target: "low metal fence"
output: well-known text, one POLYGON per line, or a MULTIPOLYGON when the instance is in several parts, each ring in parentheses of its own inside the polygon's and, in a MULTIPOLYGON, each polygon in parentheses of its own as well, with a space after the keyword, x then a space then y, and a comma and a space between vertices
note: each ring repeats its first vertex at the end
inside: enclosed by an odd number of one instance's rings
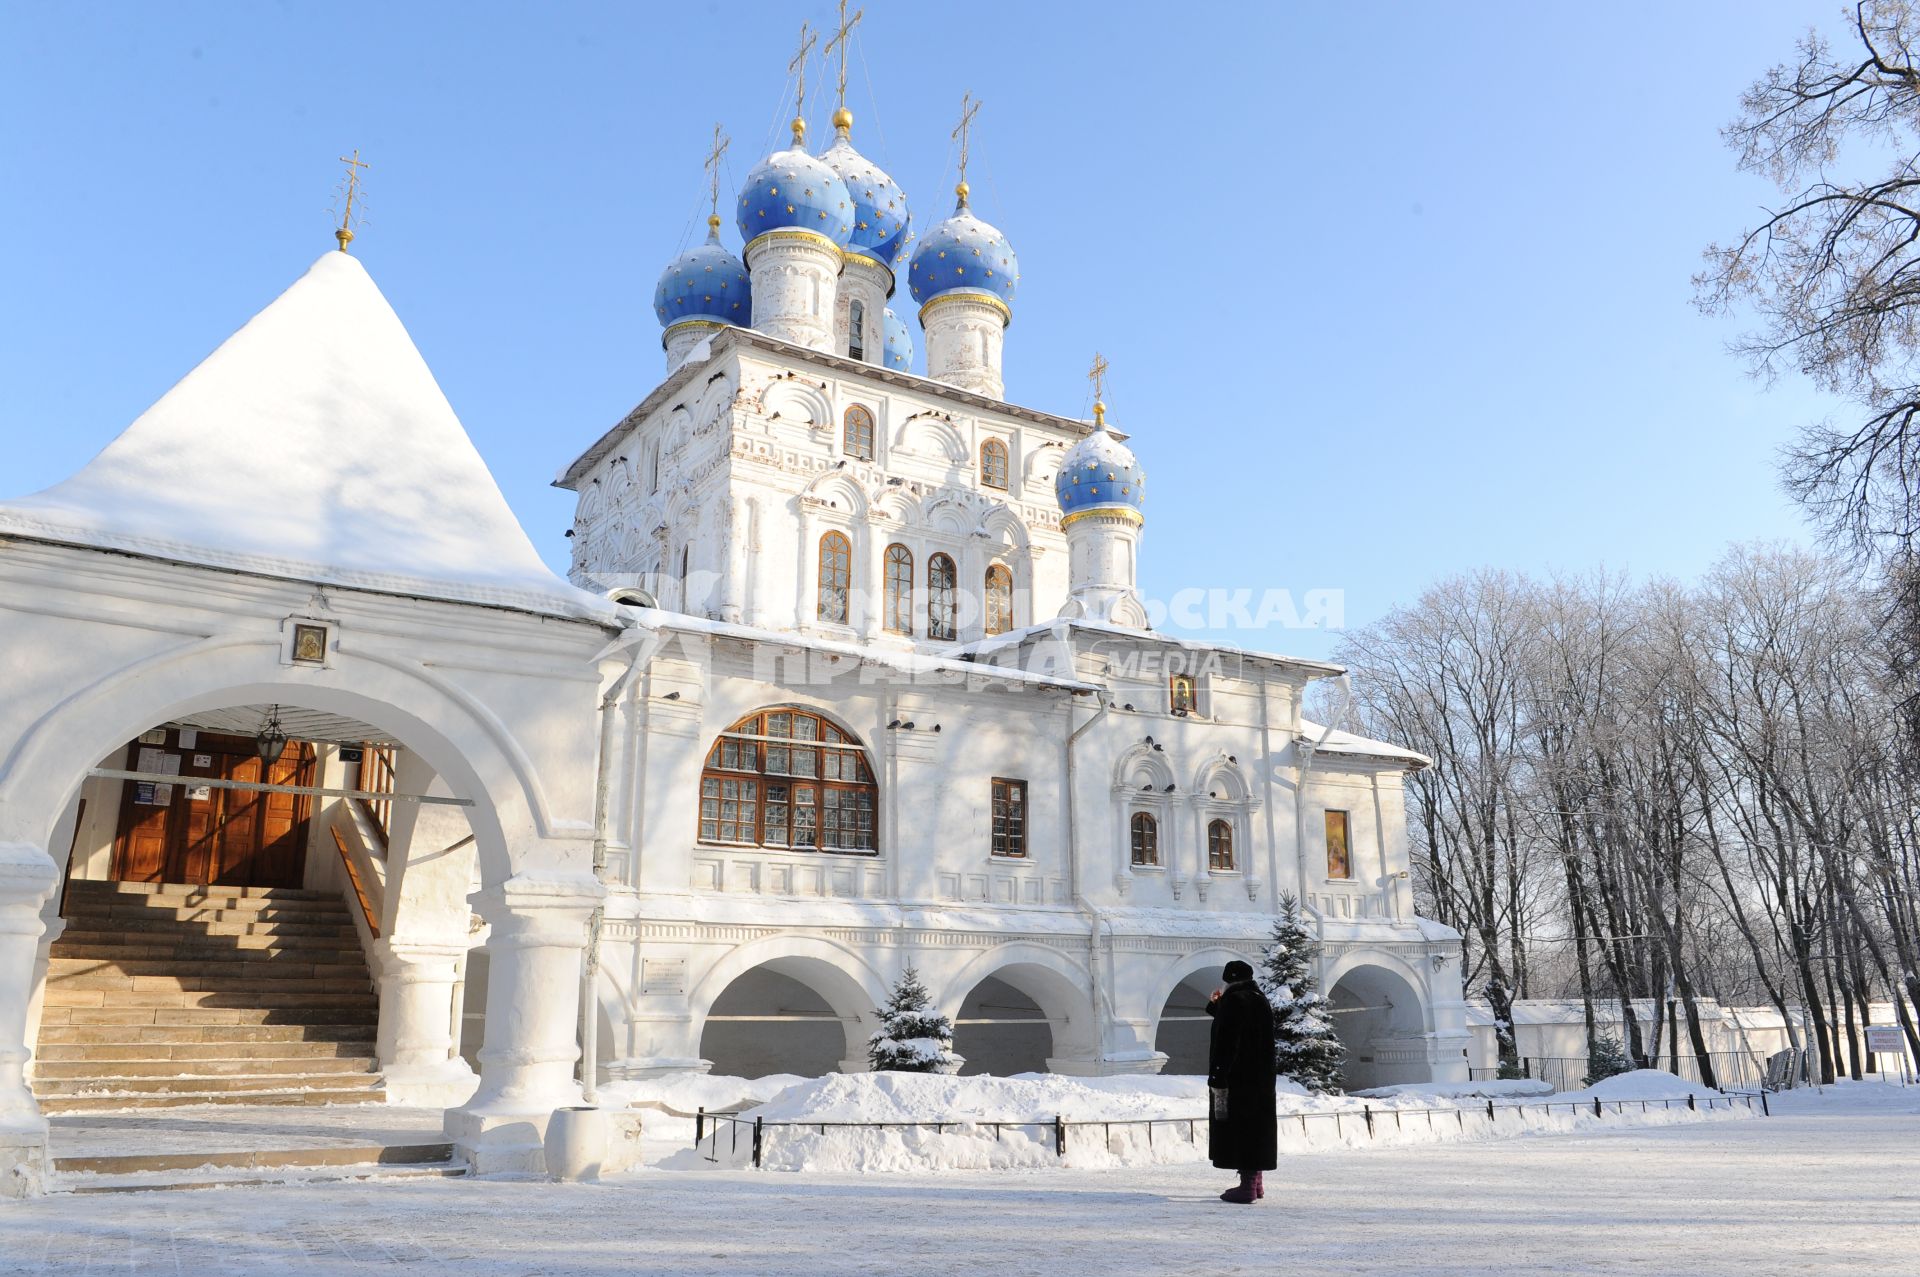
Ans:
MULTIPOLYGON (((1050 1119, 1016 1120, 960 1119, 884 1122, 747 1119, 737 1112, 710 1112, 703 1108, 696 1114, 695 1149, 712 1161, 718 1161, 724 1132, 731 1154, 738 1155, 744 1139, 753 1168, 764 1168, 769 1136, 785 1130, 813 1131, 824 1137, 831 1130, 931 1130, 941 1135, 950 1129, 991 1130, 998 1141, 1008 1129, 1041 1131, 1040 1140, 1050 1139, 1056 1158, 1066 1159, 1072 1131, 1102 1128, 1105 1146, 1111 1149, 1114 1129, 1145 1127, 1148 1146, 1153 1147, 1157 1128, 1197 1146, 1208 1117, 1070 1120, 1058 1115, 1050 1119)), ((1411 1120, 1424 1119, 1428 1130, 1438 1130, 1436 1119, 1452 1118, 1463 1132, 1470 1119, 1497 1125, 1503 1113, 1523 1117, 1527 1110, 1550 1114, 1557 1110, 1596 1117, 1681 1108, 1696 1112, 1743 1108, 1771 1116, 1765 1091, 1730 1092, 1712 1097, 1499 1103, 1490 1099, 1482 1105, 1416 1109, 1362 1107, 1359 1111, 1339 1110, 1281 1115, 1279 1127, 1298 1122, 1303 1137, 1310 1136, 1310 1122, 1331 1122, 1338 1139, 1349 1129, 1363 1126, 1368 1138, 1376 1138, 1391 1117, 1394 1131, 1405 1130, 1411 1120)))
MULTIPOLYGON (((1590 1062, 1586 1057, 1551 1057, 1525 1056, 1520 1059, 1521 1077, 1548 1082, 1557 1092, 1585 1088, 1590 1062)), ((1761 1089, 1767 1076, 1766 1063, 1744 1052, 1710 1052, 1717 1090, 1742 1090, 1761 1089)), ((1674 1073, 1686 1081, 1703 1083, 1697 1058, 1689 1054, 1676 1061, 1664 1057, 1653 1066, 1674 1073)), ((1469 1078, 1476 1081, 1500 1078, 1499 1067, 1475 1067, 1469 1069, 1469 1078)))

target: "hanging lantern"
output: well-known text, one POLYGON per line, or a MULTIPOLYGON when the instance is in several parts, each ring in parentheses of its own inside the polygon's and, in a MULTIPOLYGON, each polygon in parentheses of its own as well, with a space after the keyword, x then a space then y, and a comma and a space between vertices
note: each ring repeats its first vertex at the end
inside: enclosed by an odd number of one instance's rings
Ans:
POLYGON ((287 742, 287 735, 280 725, 277 705, 271 708, 267 721, 254 740, 259 757, 265 762, 270 763, 279 759, 287 742))

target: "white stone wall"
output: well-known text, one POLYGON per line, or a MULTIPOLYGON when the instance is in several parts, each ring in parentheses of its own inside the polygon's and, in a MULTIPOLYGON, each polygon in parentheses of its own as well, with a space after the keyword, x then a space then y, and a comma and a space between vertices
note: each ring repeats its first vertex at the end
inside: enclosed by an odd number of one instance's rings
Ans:
POLYGON ((958 408, 922 379, 912 388, 858 372, 822 374, 815 368, 736 349, 698 367, 680 394, 633 423, 578 482, 571 577, 586 588, 640 587, 668 606, 715 619, 928 649, 952 646, 928 640, 925 589, 929 559, 940 552, 955 560, 960 591, 959 642, 984 636, 982 595, 987 567, 1002 562, 1014 575, 1016 627, 1054 617, 1067 595, 1067 555, 1051 484, 1064 448, 1080 436, 1073 422, 1045 423, 1006 412, 958 408), (817 605, 819 540, 829 529, 845 534, 853 547, 854 606, 846 625, 820 620, 817 605), (883 555, 897 541, 914 553, 914 635, 890 634, 882 626, 883 555), (868 461, 845 451, 844 413, 857 403, 875 418, 874 457, 868 461), (1009 450, 1009 486, 1004 491, 982 483, 978 462, 981 445, 991 437, 1009 450))

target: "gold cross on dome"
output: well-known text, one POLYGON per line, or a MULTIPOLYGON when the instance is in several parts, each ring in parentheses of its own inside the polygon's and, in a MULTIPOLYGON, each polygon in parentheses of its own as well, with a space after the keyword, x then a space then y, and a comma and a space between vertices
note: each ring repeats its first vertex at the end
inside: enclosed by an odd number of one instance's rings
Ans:
POLYGON ((347 166, 345 181, 341 224, 335 233, 339 246, 339 251, 347 252, 349 244, 354 237, 351 225, 354 215, 354 204, 358 191, 361 170, 369 168, 369 164, 358 159, 357 147, 351 157, 338 157, 340 162, 347 166))
POLYGON ((839 52, 837 107, 844 109, 848 67, 849 37, 854 28, 860 23, 864 15, 864 10, 856 10, 850 18, 847 13, 847 0, 839 0, 838 8, 839 18, 835 34, 823 50, 823 56, 831 56, 837 48, 839 52))
POLYGON ((720 124, 716 123, 714 127, 713 145, 703 165, 708 171, 710 185, 711 215, 717 218, 717 211, 719 180, 719 166, 722 158, 730 144, 730 139, 724 132, 720 124))
POLYGON ((803 142, 805 132, 804 111, 807 59, 817 40, 817 35, 804 20, 800 32, 797 50, 788 67, 789 72, 796 77, 796 109, 792 127, 796 149, 803 142))
POLYGON ((1089 370, 1088 376, 1093 388, 1094 402, 1094 411, 1096 424, 1103 424, 1105 407, 1103 400, 1106 375, 1110 367, 1109 362, 1097 351, 1089 370))
POLYGON ((982 104, 968 93, 963 95, 962 113, 959 122, 949 136, 959 142, 959 185, 966 187, 966 175, 970 157, 970 133, 972 122, 982 104))

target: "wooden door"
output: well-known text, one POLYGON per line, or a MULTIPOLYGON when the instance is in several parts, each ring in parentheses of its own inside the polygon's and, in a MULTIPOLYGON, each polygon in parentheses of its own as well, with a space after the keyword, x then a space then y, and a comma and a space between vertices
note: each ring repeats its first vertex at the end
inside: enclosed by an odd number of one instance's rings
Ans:
POLYGON ((114 870, 116 880, 263 887, 298 887, 303 879, 305 845, 313 802, 310 795, 277 794, 195 785, 200 778, 310 786, 314 772, 312 746, 290 741, 270 766, 262 762, 251 738, 202 733, 186 735, 170 729, 134 743, 129 752, 132 770, 178 774, 179 783, 125 782, 114 870))

